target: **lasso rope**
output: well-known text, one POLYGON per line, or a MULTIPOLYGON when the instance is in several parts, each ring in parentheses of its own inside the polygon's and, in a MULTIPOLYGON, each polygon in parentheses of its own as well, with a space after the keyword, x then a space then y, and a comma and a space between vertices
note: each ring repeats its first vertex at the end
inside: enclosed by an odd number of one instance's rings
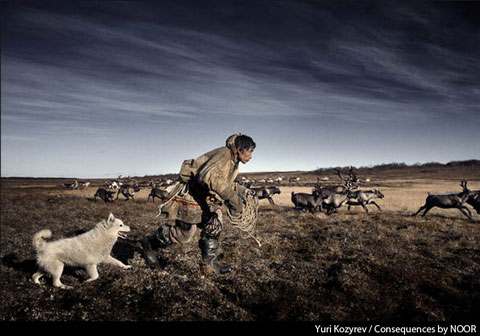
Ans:
MULTIPOLYGON (((249 237, 254 239, 260 247, 262 246, 259 240, 254 236, 254 232, 256 227, 256 223, 258 219, 258 199, 255 195, 254 197, 247 197, 246 203, 241 214, 237 216, 233 216, 229 208, 227 208, 227 214, 232 225, 238 228, 247 234, 247 237, 242 237, 243 240, 249 237)), ((188 184, 177 183, 176 184, 167 189, 169 195, 172 195, 170 199, 166 202, 161 204, 158 209, 158 214, 154 217, 156 218, 160 216, 162 212, 162 208, 173 200, 177 196, 188 192, 188 184), (175 189, 177 188, 176 192, 172 192, 172 194, 169 193, 175 189)))
POLYGON ((232 225, 238 228, 247 234, 247 237, 241 237, 244 239, 250 237, 254 239, 260 247, 262 246, 259 240, 254 236, 254 232, 256 227, 256 223, 258 219, 258 197, 250 197, 246 199, 246 203, 241 214, 237 216, 233 216, 229 208, 227 208, 227 214, 232 225))
POLYGON ((155 217, 156 218, 160 216, 162 212, 162 208, 174 200, 176 196, 180 194, 184 194, 188 192, 188 184, 184 184, 179 182, 176 182, 175 184, 170 187, 169 186, 166 190, 170 196, 171 195, 172 195, 168 201, 163 203, 159 205, 158 210, 159 208, 158 213, 155 217), (178 189, 174 194, 175 195, 170 194, 171 191, 175 189, 175 188, 179 188, 178 189))

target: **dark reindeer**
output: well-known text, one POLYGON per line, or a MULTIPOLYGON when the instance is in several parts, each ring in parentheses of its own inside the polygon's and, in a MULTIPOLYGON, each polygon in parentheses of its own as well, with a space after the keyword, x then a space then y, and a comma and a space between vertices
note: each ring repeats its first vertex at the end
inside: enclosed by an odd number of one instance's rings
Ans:
POLYGON ((278 186, 274 185, 270 186, 257 187, 249 188, 254 191, 256 196, 260 199, 268 199, 269 203, 273 205, 275 204, 273 200, 272 196, 276 194, 281 194, 281 192, 278 186))
POLYGON ((94 200, 96 201, 96 198, 99 197, 106 203, 109 202, 114 202, 114 193, 115 192, 106 190, 103 188, 98 188, 94 196, 94 200))
POLYGON ((79 185, 77 180, 76 180, 72 183, 65 183, 63 184, 65 188, 70 189, 77 189, 79 185))
POLYGON ((476 210, 477 214, 480 214, 480 191, 477 191, 472 197, 471 195, 467 201, 468 204, 472 205, 475 210, 476 210))
POLYGON ((462 186, 463 190, 461 193, 452 193, 436 195, 428 195, 425 204, 415 213, 411 216, 416 216, 420 211, 425 210, 421 217, 423 217, 434 207, 438 207, 446 209, 449 208, 456 208, 469 219, 472 220, 472 215, 470 211, 464 204, 473 193, 467 188, 467 181, 462 180, 460 186, 462 186))
POLYGON ((313 215, 316 210, 321 210, 322 204, 322 197, 320 192, 314 190, 312 194, 302 193, 294 193, 292 190, 291 196, 291 200, 294 204, 296 210, 309 210, 313 215))
POLYGON ((130 199, 130 196, 134 201, 134 196, 135 192, 139 192, 141 190, 140 189, 137 184, 132 185, 126 184, 122 184, 122 185, 118 191, 117 193, 116 200, 118 200, 119 194, 122 193, 122 195, 126 198, 125 202, 126 201, 130 199))
POLYGON ((153 204, 155 201, 155 197, 159 198, 162 204, 168 194, 169 193, 165 190, 160 189, 155 187, 153 185, 150 193, 147 199, 147 203, 150 199, 151 196, 153 204))
POLYGON ((476 210, 477 214, 480 214, 480 190, 474 190, 476 191, 471 191, 471 194, 466 202, 470 205, 476 210))

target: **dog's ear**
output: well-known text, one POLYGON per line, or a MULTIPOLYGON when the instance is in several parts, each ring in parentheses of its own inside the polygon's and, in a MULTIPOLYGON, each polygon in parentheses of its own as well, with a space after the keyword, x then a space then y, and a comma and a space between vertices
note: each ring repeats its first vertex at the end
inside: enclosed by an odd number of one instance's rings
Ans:
POLYGON ((107 220, 107 224, 112 224, 115 220, 115 218, 113 214, 111 213, 110 213, 107 220))

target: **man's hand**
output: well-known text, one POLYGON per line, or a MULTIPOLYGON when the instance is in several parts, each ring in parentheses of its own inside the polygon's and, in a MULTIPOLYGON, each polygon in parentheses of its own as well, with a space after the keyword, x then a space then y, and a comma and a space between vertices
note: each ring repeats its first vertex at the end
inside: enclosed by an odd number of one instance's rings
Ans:
POLYGON ((234 216, 236 217, 241 215, 246 202, 241 196, 237 194, 237 196, 238 202, 234 203, 227 203, 227 205, 229 208, 231 212, 232 216, 234 216))
POLYGON ((247 187, 246 192, 247 199, 252 199, 255 195, 255 191, 251 189, 248 189, 247 187))

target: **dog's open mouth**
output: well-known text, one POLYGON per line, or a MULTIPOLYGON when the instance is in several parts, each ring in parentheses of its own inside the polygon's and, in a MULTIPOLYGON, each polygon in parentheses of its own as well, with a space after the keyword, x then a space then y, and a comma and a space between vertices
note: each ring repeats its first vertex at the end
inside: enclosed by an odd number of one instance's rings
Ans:
POLYGON ((118 237, 123 239, 127 239, 127 232, 121 231, 118 232, 118 237))

